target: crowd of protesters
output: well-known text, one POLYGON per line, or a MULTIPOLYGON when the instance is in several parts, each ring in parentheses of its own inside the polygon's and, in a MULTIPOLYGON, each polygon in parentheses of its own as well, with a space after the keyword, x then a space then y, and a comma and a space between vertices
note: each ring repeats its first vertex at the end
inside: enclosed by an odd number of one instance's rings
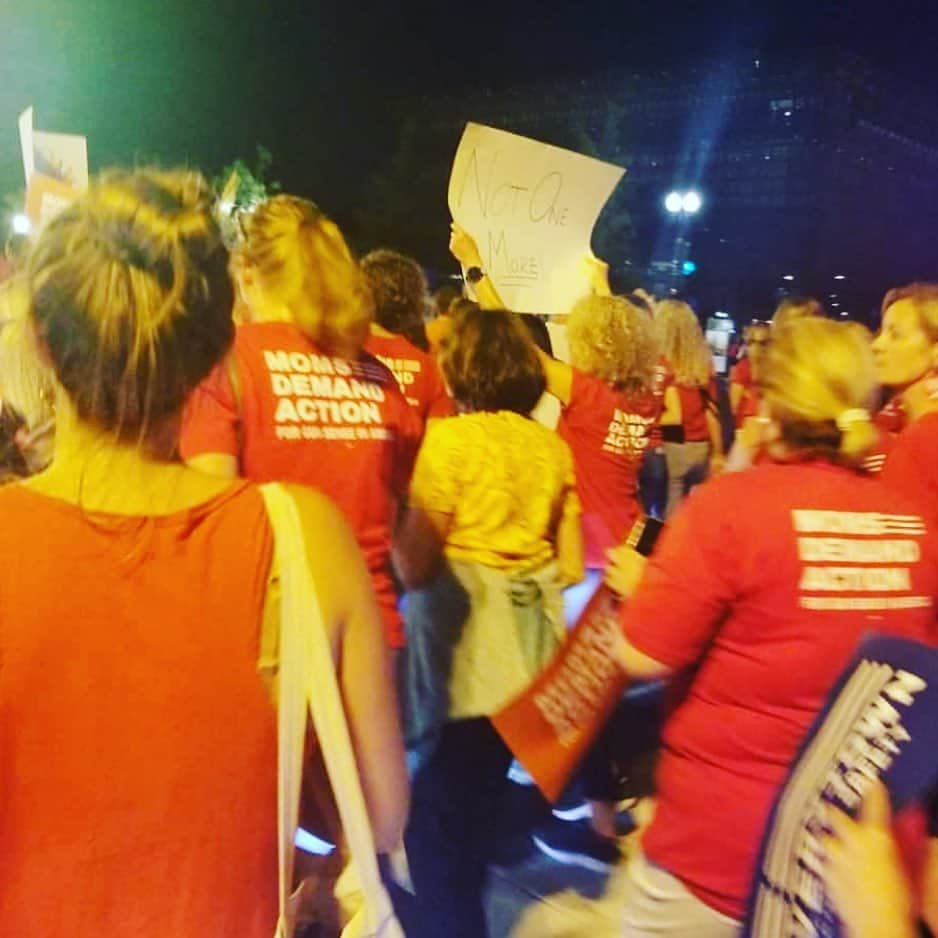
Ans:
MULTIPOLYGON (((420 263, 386 247, 356 259, 337 225, 309 200, 278 194, 243 215, 236 243, 223 243, 211 189, 191 171, 109 171, 43 228, 0 289, 0 645, 0 934, 271 936, 278 922, 278 619, 283 596, 273 533, 258 483, 286 482, 298 515, 375 847, 382 855, 405 847, 411 880, 386 871, 400 930, 412 938, 486 938, 483 888, 513 755, 489 720, 549 665, 587 601, 604 581, 621 597, 618 663, 633 685, 572 784, 585 799, 592 857, 619 858, 617 773, 640 735, 657 765, 645 794, 650 819, 629 859, 621 935, 741 936, 762 842, 789 772, 863 635, 872 632, 938 646, 938 284, 915 283, 886 292, 879 334, 828 318, 816 300, 790 300, 746 330, 744 355, 730 373, 727 409, 695 311, 675 298, 612 294, 603 262, 587 259, 589 290, 552 323, 506 310, 470 233, 454 225, 449 248, 466 273, 467 289, 430 291, 420 263), (667 523, 648 557, 627 545, 649 511, 667 523)), ((938 844, 933 795, 925 789, 894 839, 885 790, 874 786, 858 819, 832 816, 823 848, 830 859, 828 893, 851 936, 905 935, 938 922, 938 844), (866 868, 877 872, 861 896, 853 886, 866 868)), ((309 732, 306 761, 316 762, 317 733, 309 732)), ((283 937, 304 927, 280 916, 283 937)))

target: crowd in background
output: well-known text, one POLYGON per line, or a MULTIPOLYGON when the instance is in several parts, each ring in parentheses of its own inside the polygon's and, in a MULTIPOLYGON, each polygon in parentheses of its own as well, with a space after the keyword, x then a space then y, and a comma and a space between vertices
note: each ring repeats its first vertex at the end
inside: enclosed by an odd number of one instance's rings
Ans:
MULTIPOLYGON (((236 243, 222 242, 212 191, 191 171, 106 172, 43 229, 0 287, 0 503, 5 523, 0 548, 0 929, 2 934, 271 936, 277 919, 276 801, 279 574, 265 505, 255 483, 286 482, 295 500, 378 852, 406 847, 412 890, 391 890, 406 935, 485 938, 483 892, 499 804, 511 782, 512 754, 489 720, 550 663, 585 604, 604 581, 622 597, 620 662, 632 685, 576 777, 592 859, 617 861, 623 776, 635 775, 636 738, 656 763, 640 848, 630 858, 622 935, 729 936, 740 934, 763 836, 789 769, 860 640, 870 630, 933 648, 938 637, 938 284, 916 283, 886 292, 880 333, 829 319, 814 299, 790 299, 745 331, 745 350, 723 386, 693 308, 678 298, 613 293, 603 261, 583 259, 590 290, 562 317, 521 316, 506 309, 471 234, 454 225, 449 247, 465 273, 466 289, 445 286, 432 297, 421 264, 386 247, 356 259, 337 225, 309 200, 277 194, 242 217, 236 243), (648 515, 666 522, 649 558, 627 545, 648 515)), ((829 891, 852 936, 903 935, 938 921, 934 799, 925 791, 895 840, 880 789, 857 819, 831 818, 829 891), (867 913, 879 901, 889 920, 867 913)), ((318 799, 309 782, 303 811, 318 799)))

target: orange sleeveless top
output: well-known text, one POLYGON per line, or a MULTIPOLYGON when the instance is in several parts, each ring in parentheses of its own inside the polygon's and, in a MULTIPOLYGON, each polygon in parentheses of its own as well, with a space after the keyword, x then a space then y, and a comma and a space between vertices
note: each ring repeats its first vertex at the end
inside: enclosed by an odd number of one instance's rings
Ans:
POLYGON ((276 714, 256 669, 272 538, 261 496, 248 483, 237 483, 203 505, 162 517, 132 518, 94 513, 14 484, 0 490, 0 935, 68 935, 72 938, 157 936, 271 938, 277 920, 276 714))

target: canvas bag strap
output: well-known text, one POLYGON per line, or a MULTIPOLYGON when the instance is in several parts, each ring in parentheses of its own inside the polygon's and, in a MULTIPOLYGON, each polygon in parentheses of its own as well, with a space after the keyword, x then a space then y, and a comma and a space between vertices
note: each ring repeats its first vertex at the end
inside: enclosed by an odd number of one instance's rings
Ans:
POLYGON ((274 482, 260 487, 272 526, 281 581, 281 627, 278 726, 278 818, 280 889, 280 917, 277 938, 289 938, 292 928, 288 915, 294 841, 297 828, 306 714, 308 706, 340 814, 344 836, 355 865, 365 899, 363 934, 377 934, 393 914, 378 868, 373 837, 330 648, 309 567, 301 520, 294 500, 284 486, 274 482))

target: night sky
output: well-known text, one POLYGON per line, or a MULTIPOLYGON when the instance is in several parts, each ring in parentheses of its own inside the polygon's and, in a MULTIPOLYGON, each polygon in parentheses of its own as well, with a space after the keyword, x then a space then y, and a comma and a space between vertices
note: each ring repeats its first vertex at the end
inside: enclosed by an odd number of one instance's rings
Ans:
MULTIPOLYGON (((188 161, 211 173, 237 156, 251 158, 258 143, 274 152, 273 174, 289 189, 317 199, 340 220, 353 208, 363 179, 381 165, 394 139, 388 105, 402 95, 432 89, 497 88, 548 77, 573 80, 619 64, 645 68, 748 49, 797 51, 820 56, 832 45, 858 53, 938 95, 938 62, 933 43, 938 31, 938 5, 925 2, 837 4, 799 0, 771 4, 689 3, 550 4, 534 2, 399 4, 385 2, 328 4, 232 0, 216 4, 179 0, 150 3, 133 0, 0 0, 0 198, 12 198, 23 185, 15 116, 30 103, 36 106, 36 128, 87 134, 92 168, 154 159, 169 164, 188 161)), ((446 197, 445 193, 415 193, 415 206, 446 197)))

